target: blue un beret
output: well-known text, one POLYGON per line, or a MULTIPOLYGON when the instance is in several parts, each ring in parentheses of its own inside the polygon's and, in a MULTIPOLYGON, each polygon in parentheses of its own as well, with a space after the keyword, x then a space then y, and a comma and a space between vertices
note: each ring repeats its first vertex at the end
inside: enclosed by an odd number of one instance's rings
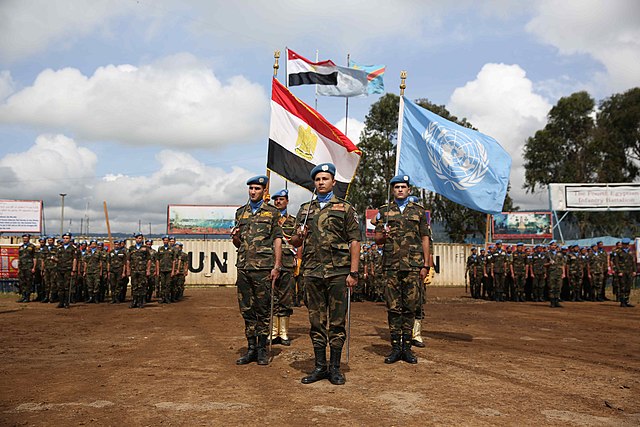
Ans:
POLYGON ((396 175, 390 180, 390 184, 392 185, 398 183, 406 183, 408 186, 410 182, 410 177, 407 175, 396 175))
POLYGON ((621 244, 629 244, 631 243, 631 239, 627 238, 623 238, 621 242, 623 243, 621 244))
POLYGON ((321 163, 313 168, 310 173, 311 179, 315 179, 316 174, 320 172, 327 172, 331 174, 331 175, 335 177, 336 172, 336 168, 334 164, 330 163, 321 163))
POLYGON ((502 244, 502 240, 498 240, 494 243, 497 245, 498 244, 502 244))
POLYGON ((136 238, 140 236, 141 237, 143 237, 143 234, 139 232, 135 233, 134 234, 134 238, 136 238))
POLYGON ((255 184, 261 185, 265 188, 267 184, 269 180, 268 176, 263 175, 257 175, 247 180, 246 185, 250 185, 255 184))
POLYGON ((275 199, 278 197, 286 197, 288 200, 288 193, 289 193, 287 189, 282 189, 271 196, 271 199, 275 199))

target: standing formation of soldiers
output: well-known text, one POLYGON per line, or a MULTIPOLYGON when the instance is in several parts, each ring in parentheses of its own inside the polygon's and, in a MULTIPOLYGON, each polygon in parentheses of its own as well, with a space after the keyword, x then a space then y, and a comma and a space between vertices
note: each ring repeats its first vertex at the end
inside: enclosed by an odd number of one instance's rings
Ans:
POLYGON ((153 242, 150 238, 145 241, 142 233, 134 234, 135 242, 127 249, 125 240, 115 240, 110 250, 103 243, 95 240, 75 243, 70 233, 65 233, 57 243, 54 236, 40 237, 40 247, 36 248, 30 241, 31 237, 28 233, 23 235, 23 243, 19 249, 19 290, 21 297, 18 302, 30 302, 32 293, 38 293, 34 301, 58 303, 58 308, 68 308, 70 304, 79 302, 98 303, 105 302, 110 296, 112 304, 122 303, 126 300, 127 289, 130 281, 132 300, 129 308, 142 308, 145 303, 152 301, 153 291, 156 290, 156 296, 161 303, 169 303, 178 301, 183 298, 185 278, 189 270, 189 256, 182 251, 182 244, 167 236, 162 240, 167 242, 168 251, 160 258, 152 246, 153 242), (164 284, 163 293, 158 292, 161 272, 166 270, 168 264, 167 280, 164 284))
POLYGON ((577 245, 558 247, 557 241, 551 241, 548 246, 540 245, 525 248, 523 242, 503 250, 501 241, 496 241, 494 246, 489 246, 485 254, 484 248, 477 254, 477 248, 473 248, 466 264, 466 276, 470 285, 472 298, 487 298, 497 301, 512 301, 521 302, 527 299, 527 287, 530 300, 536 302, 549 301, 552 308, 561 307, 560 302, 605 301, 605 284, 610 274, 614 294, 622 307, 633 307, 629 302, 629 293, 636 274, 636 265, 635 254, 630 251, 630 239, 626 238, 621 240, 610 254, 606 252, 601 241, 590 246, 581 248, 577 245))

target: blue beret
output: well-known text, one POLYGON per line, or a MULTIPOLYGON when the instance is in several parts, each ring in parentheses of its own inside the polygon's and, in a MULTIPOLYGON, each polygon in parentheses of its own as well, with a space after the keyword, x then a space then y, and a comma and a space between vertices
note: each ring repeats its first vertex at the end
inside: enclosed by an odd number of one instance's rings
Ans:
POLYGON ((165 239, 169 239, 170 238, 169 235, 163 235, 162 237, 163 241, 165 239))
POLYGON ((598 244, 603 244, 603 241, 598 241, 597 244, 600 245, 598 244))
POLYGON ((568 250, 568 247, 566 246, 562 246, 561 249, 564 250, 568 250))
POLYGON ((593 247, 597 247, 597 245, 598 244, 594 243, 590 246, 593 248, 593 247))
POLYGON ((407 175, 396 175, 390 180, 390 184, 392 185, 398 183, 406 183, 408 186, 410 182, 410 177, 407 175))
POLYGON ((97 240, 94 239, 90 240, 89 244, 90 243, 96 243, 97 245, 97 240))
POLYGON ((622 244, 629 244, 631 243, 631 239, 627 238, 623 238, 622 240, 622 244))
POLYGON ((516 246, 523 246, 525 245, 521 242, 518 242, 516 246))
POLYGON ((143 234, 139 232, 138 233, 134 233, 134 236, 135 238, 139 237, 143 237, 143 234))
POLYGON ((278 197, 286 197, 288 200, 288 193, 289 193, 287 189, 282 189, 271 196, 271 199, 274 199, 278 197))
POLYGON ((548 245, 555 244, 558 242, 556 240, 552 240, 548 243, 550 244, 548 245))
POLYGON ((69 232, 65 233, 60 237, 64 238, 66 236, 72 237, 72 234, 69 232))
POLYGON ((32 236, 30 234, 26 233, 22 235, 22 237, 26 237, 30 238, 32 236))
POLYGON ((255 184, 261 185, 265 188, 267 184, 269 180, 268 176, 263 175, 257 175, 247 180, 246 185, 250 185, 255 184))
POLYGON ((476 247, 472 247, 471 250, 474 251, 472 250, 477 250, 477 248, 476 247))
POLYGON ((44 236, 42 236, 37 240, 41 241, 45 241, 46 239, 46 237, 44 236))
POLYGON ((498 244, 502 244, 502 240, 498 240, 494 243, 497 245, 498 244))
POLYGON ((152 243, 153 245, 153 240, 149 238, 145 240, 145 243, 149 242, 147 243, 152 243))
POLYGON ((310 173, 311 179, 315 179, 316 174, 320 172, 327 172, 331 174, 331 175, 335 177, 336 172, 336 168, 334 164, 330 163, 321 163, 313 168, 310 173))
POLYGON ((183 247, 183 244, 180 242, 176 242, 176 244, 174 245, 178 246, 183 247))

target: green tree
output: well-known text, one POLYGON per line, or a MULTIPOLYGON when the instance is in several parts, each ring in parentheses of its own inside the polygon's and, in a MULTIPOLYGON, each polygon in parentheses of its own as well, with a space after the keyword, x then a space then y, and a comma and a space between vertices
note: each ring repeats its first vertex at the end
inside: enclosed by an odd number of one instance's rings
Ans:
MULTIPOLYGON (((365 126, 359 145, 363 154, 355 179, 350 189, 349 199, 360 213, 368 208, 375 208, 386 203, 388 199, 388 183, 395 171, 399 97, 393 94, 386 94, 377 102, 372 105, 365 119, 365 126)), ((432 219, 443 223, 451 241, 462 242, 470 234, 484 234, 485 226, 487 218, 486 214, 470 209, 451 201, 436 193, 426 192, 424 203, 427 208, 431 210, 432 219)), ((417 104, 445 118, 468 128, 474 128, 466 119, 459 119, 451 114, 444 106, 434 104, 425 98, 416 100, 417 104)), ((511 198, 507 197, 504 202, 509 209, 513 208, 511 198)))

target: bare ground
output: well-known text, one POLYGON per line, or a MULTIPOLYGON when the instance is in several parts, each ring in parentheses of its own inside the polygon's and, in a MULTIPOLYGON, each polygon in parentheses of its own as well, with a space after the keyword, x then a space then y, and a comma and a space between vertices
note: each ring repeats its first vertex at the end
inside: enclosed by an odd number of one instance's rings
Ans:
MULTIPOLYGON (((170 425, 396 425, 511 425, 640 426, 640 308, 622 309, 615 303, 565 303, 565 309, 550 309, 543 303, 496 303, 472 300, 459 288, 430 288, 423 334, 428 347, 416 350, 420 363, 384 365, 383 360, 389 349, 384 305, 367 302, 353 304, 351 360, 344 368, 348 383, 335 387, 325 380, 311 385, 300 384, 300 378, 314 366, 305 307, 296 309, 291 321, 292 347, 274 346, 275 356, 271 366, 235 366, 235 360, 246 347, 234 288, 188 289, 185 301, 164 307, 153 303, 141 310, 130 310, 124 305, 73 305, 70 310, 56 309, 54 304, 16 304, 14 295, 0 295, 0 426, 27 425, 71 426, 76 425, 170 425)), ((637 292, 631 302, 639 302, 637 292)))

